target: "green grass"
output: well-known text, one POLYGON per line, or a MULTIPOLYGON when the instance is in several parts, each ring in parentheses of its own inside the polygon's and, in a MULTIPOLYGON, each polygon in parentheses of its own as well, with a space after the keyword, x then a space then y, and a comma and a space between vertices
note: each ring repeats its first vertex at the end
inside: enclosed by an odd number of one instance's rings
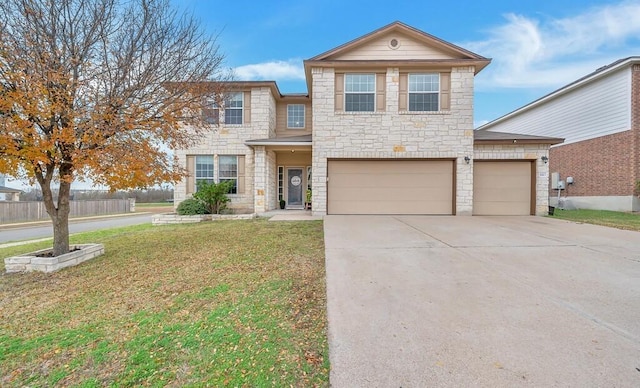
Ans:
POLYGON ((564 210, 556 208, 553 217, 577 222, 581 222, 605 226, 628 230, 640 231, 640 215, 636 213, 617 212, 613 211, 579 209, 581 210, 564 210))
POLYGON ((139 207, 165 207, 172 208, 174 204, 171 202, 161 202, 145 203, 141 203, 137 202, 136 204, 136 208, 139 207))
MULTIPOLYGON (((219 221, 199 224, 161 227, 137 226, 80 234, 73 237, 73 242, 102 242, 106 248, 105 255, 78 266, 50 274, 35 273, 0 276, 0 386, 264 386, 328 386, 328 363, 326 333, 323 236, 321 221, 282 223, 252 220, 248 221, 219 221)), ((45 242, 0 249, 0 258, 48 246, 45 242)))

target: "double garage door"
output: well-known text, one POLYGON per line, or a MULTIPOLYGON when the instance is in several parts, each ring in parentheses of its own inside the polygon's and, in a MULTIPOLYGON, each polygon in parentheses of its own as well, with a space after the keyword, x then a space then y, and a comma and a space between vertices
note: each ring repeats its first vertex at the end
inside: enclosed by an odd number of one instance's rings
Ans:
MULTIPOLYGON (((455 172, 453 160, 328 160, 328 214, 387 214, 410 215, 450 215, 455 213, 455 172)), ((476 162, 473 181, 478 180, 479 186, 474 185, 474 214, 482 215, 495 214, 530 214, 531 162, 476 162), (514 182, 518 188, 514 190, 514 182)))

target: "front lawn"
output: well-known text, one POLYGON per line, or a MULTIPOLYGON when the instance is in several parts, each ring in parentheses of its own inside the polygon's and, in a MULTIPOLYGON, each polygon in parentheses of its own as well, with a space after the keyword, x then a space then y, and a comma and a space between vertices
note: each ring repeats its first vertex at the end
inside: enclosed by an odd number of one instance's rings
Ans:
POLYGON ((556 208, 553 217, 577 222, 581 222, 636 231, 640 231, 640 215, 636 213, 617 212, 613 211, 580 209, 578 210, 564 210, 556 208))
MULTIPOLYGON (((252 220, 248 221, 219 221, 199 224, 162 227, 138 226, 73 236, 75 242, 91 241, 105 244, 107 254, 76 267, 51 274, 0 275, 0 386, 302 386, 327 386, 328 382, 323 235, 321 221, 284 223, 252 220)), ((36 244, 0 249, 0 258, 35 249, 36 244)))

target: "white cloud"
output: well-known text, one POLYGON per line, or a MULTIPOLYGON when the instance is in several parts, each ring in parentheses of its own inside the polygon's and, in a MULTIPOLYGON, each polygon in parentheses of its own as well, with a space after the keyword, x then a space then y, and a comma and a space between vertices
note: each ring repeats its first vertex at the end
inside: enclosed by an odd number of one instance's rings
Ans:
POLYGON ((291 59, 286 61, 272 61, 255 64, 251 64, 237 67, 234 70, 236 76, 238 80, 274 80, 278 81, 291 80, 305 80, 305 75, 301 59, 291 59))
POLYGON ((640 1, 635 0, 586 9, 583 13, 569 17, 559 19, 549 18, 535 18, 528 16, 513 14, 505 15, 506 23, 488 31, 488 39, 481 41, 463 43, 463 46, 482 55, 494 58, 493 62, 478 78, 479 90, 494 87, 512 88, 527 87, 555 87, 570 82, 622 57, 640 54, 640 1))

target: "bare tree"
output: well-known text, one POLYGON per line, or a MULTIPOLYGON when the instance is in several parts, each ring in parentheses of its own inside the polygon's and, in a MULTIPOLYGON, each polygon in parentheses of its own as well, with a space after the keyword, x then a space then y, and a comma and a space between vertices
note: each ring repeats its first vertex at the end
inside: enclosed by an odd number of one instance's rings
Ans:
POLYGON ((1 0, 0 5, 0 172, 36 181, 41 189, 46 209, 52 220, 54 232, 54 256, 69 251, 68 215, 70 186, 74 179, 89 179, 114 189, 141 188, 179 180, 184 173, 166 149, 184 148, 196 141, 199 132, 208 127, 200 115, 206 93, 221 94, 214 89, 229 79, 215 37, 205 33, 193 17, 173 10, 167 0, 1 0), (57 200, 52 196, 52 185, 56 185, 59 193, 57 200), (184 131, 185 124, 196 130, 184 131))

